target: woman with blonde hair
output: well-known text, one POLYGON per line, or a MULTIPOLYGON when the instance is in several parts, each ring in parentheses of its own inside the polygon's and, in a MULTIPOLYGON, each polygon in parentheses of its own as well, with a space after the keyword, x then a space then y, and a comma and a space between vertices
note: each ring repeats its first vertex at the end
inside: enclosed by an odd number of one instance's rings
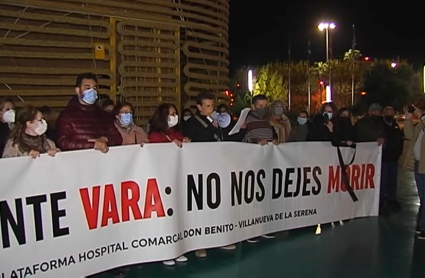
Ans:
POLYGON ((291 125, 290 121, 286 115, 284 114, 285 112, 286 105, 284 101, 282 100, 274 100, 270 106, 270 118, 269 116, 270 123, 278 136, 278 141, 279 143, 283 143, 289 141, 289 135, 291 131, 291 125))
POLYGON ((3 158, 19 157, 24 156, 30 156, 33 158, 37 158, 42 154, 46 153, 50 156, 55 156, 56 153, 60 151, 51 140, 46 137, 45 133, 47 129, 47 122, 43 119, 42 114, 36 107, 30 105, 25 107, 20 111, 11 134, 10 138, 7 142, 3 152, 3 158))

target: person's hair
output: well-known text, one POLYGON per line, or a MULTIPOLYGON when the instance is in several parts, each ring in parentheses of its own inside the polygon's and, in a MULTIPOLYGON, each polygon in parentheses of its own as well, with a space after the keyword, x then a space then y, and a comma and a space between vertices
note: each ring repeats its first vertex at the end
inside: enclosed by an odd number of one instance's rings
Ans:
POLYGON ((101 105, 102 109, 106 108, 106 107, 111 105, 114 106, 115 106, 115 104, 113 100, 109 99, 105 99, 101 101, 101 105))
POLYGON ((14 106, 15 106, 13 102, 10 98, 6 97, 2 98, 0 98, 0 112, 4 107, 7 102, 13 103, 11 104, 14 106))
POLYGON ((306 114, 307 118, 309 118, 309 114, 307 110, 302 110, 297 114, 299 115, 303 113, 306 114))
POLYGON ((322 114, 324 113, 325 109, 326 105, 327 106, 331 107, 332 110, 335 118, 336 117, 338 116, 338 109, 335 103, 331 102, 325 102, 327 103, 323 103, 319 109, 319 113, 322 114))
MULTIPOLYGON (((35 106, 29 105, 20 109, 13 129, 10 136, 10 139, 12 139, 13 145, 17 145, 21 151, 28 152, 30 151, 30 148, 25 144, 23 140, 23 136, 25 133, 26 128, 26 123, 29 121, 33 121, 37 118, 37 113, 40 112, 35 106)), ((42 135, 42 139, 44 140, 45 136, 46 135, 42 135)))
POLYGON ((221 111, 221 109, 225 108, 227 112, 228 110, 229 112, 229 110, 226 104, 221 104, 217 106, 216 111, 216 112, 220 113, 221 111))
POLYGON ((76 87, 81 87, 82 83, 83 80, 85 79, 94 80, 97 84, 98 82, 97 76, 93 73, 81 73, 83 74, 79 74, 76 79, 76 87))
POLYGON ((199 93, 196 98, 196 103, 197 105, 201 105, 203 104, 203 100, 213 100, 215 99, 215 95, 212 92, 208 91, 203 91, 199 93))
POLYGON ((377 103, 373 103, 369 108, 369 112, 374 111, 378 111, 376 110, 381 111, 382 111, 382 107, 381 105, 377 103))
POLYGON ((265 95, 259 94, 261 95, 257 95, 253 97, 251 102, 254 106, 258 101, 267 100, 269 99, 265 96, 265 95))
POLYGON ((287 106, 285 102, 284 101, 280 99, 277 99, 273 101, 270 106, 273 107, 274 107, 279 104, 282 105, 285 110, 286 110, 286 106, 287 106))
POLYGON ((351 113, 350 109, 347 108, 347 107, 343 107, 338 110, 338 115, 341 116, 343 112, 348 111, 350 117, 351 117, 351 113))
POLYGON ((425 98, 421 97, 422 98, 417 99, 414 104, 415 107, 423 111, 425 111, 425 98))
POLYGON ((182 113, 183 115, 187 112, 189 112, 192 116, 193 114, 193 113, 191 109, 187 108, 185 108, 182 113))
POLYGON ((166 103, 159 105, 156 109, 153 116, 152 121, 150 128, 150 131, 161 132, 165 134, 169 134, 168 118, 169 114, 169 110, 172 106, 176 111, 176 114, 178 114, 178 111, 176 106, 172 104, 166 103))
POLYGON ((134 108, 132 104, 128 102, 123 101, 123 102, 116 103, 118 104, 114 106, 113 113, 114 115, 118 115, 120 111, 122 108, 127 106, 130 107, 131 112, 134 114, 134 108))

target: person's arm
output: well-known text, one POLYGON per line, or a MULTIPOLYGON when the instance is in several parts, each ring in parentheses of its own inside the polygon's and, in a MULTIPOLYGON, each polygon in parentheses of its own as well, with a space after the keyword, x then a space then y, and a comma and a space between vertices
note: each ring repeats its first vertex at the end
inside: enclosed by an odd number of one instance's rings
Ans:
POLYGON ((169 139, 164 136, 165 135, 160 132, 152 131, 150 131, 148 135, 148 139, 150 143, 166 143, 171 141, 169 139))
POLYGON ((59 148, 63 151, 77 150, 86 149, 90 149, 94 148, 94 142, 90 142, 87 140, 74 139, 74 133, 75 133, 72 123, 71 125, 71 120, 64 115, 60 115, 57 121, 57 144, 59 148))

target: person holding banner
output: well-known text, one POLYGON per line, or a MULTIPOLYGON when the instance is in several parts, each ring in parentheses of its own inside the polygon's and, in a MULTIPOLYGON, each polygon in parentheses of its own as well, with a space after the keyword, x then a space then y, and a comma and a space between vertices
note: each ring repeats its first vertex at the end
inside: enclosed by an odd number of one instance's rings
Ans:
MULTIPOLYGON (((257 95, 252 98, 252 103, 251 110, 248 115, 246 119, 246 135, 244 141, 248 143, 252 143, 257 144, 263 146, 268 144, 268 142, 273 142, 273 144, 278 145, 279 143, 277 134, 271 124, 267 115, 268 103, 268 98, 264 95, 257 95)), ((259 241, 257 238, 247 239, 247 242, 252 243, 256 243, 259 241)), ((263 238, 271 239, 275 237, 274 235, 262 235, 263 238)))
POLYGON ((30 156, 35 159, 42 154, 46 153, 50 156, 54 157, 56 153, 60 151, 51 140, 46 137, 45 133, 47 129, 47 122, 43 119, 40 111, 35 107, 30 105, 23 108, 20 112, 15 126, 12 132, 11 137, 7 142, 3 152, 3 158, 30 156))
MULTIPOLYGON (((214 110, 215 104, 214 102, 215 98, 214 94, 208 91, 204 91, 199 93, 196 99, 197 107, 198 111, 187 121, 185 126, 184 135, 189 138, 193 142, 215 142, 228 141, 229 139, 228 135, 222 130, 217 121, 215 121, 212 117, 214 110)), ((207 251, 204 249, 194 251, 197 257, 203 258, 207 256, 207 251)), ((221 247, 221 249, 226 250, 233 250, 237 248, 234 244, 226 246, 221 247)))
POLYGON ((279 144, 278 136, 275 130, 272 126, 268 118, 268 98, 264 95, 257 95, 252 98, 252 103, 251 110, 248 115, 246 119, 246 134, 244 140, 244 142, 260 144, 261 145, 266 145, 270 142, 272 142, 276 145, 279 144))
POLYGON ((115 125, 117 129, 121 135, 123 140, 122 145, 126 145, 139 144, 150 143, 145 132, 143 129, 135 124, 133 119, 134 109, 132 104, 125 102, 121 102, 114 107, 113 114, 115 114, 115 125))
POLYGON ((75 91, 76 95, 68 104, 66 108, 62 111, 57 120, 57 143, 60 149, 64 151, 74 150, 89 149, 93 148, 106 154, 109 150, 108 146, 117 146, 122 144, 122 137, 115 126, 113 118, 100 107, 95 104, 98 97, 97 90, 97 78, 95 74, 91 73, 85 73, 77 76, 75 91))
POLYGON ((177 108, 172 104, 160 104, 157 108, 152 119, 152 122, 148 136, 149 142, 154 143, 161 143, 174 142, 178 147, 182 147, 183 143, 191 142, 189 138, 183 136, 178 127, 179 120, 178 117, 177 108))

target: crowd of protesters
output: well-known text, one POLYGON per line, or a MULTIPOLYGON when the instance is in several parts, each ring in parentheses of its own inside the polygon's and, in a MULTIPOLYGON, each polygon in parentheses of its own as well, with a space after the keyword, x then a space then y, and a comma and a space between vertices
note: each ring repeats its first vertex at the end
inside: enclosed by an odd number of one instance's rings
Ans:
MULTIPOLYGON (((174 143, 178 148, 189 142, 215 142, 230 141, 264 145, 272 143, 276 145, 292 142, 315 141, 323 141, 350 146, 358 142, 375 142, 383 146, 382 161, 380 205, 381 211, 388 209, 400 210, 400 204, 397 200, 397 182, 398 162, 403 152, 404 139, 410 140, 403 165, 412 165, 414 172, 421 204, 417 222, 417 232, 420 239, 425 239, 425 190, 425 148, 424 144, 425 110, 425 100, 421 99, 405 113, 404 134, 395 120, 396 111, 391 105, 383 108, 378 104, 371 105, 368 111, 362 111, 355 122, 348 108, 339 108, 333 103, 324 103, 317 114, 310 116, 307 110, 299 111, 295 126, 291 125, 284 101, 274 100, 271 104, 265 95, 257 95, 252 98, 251 110, 239 132, 233 135, 229 135, 236 122, 225 104, 215 105, 215 95, 209 91, 199 92, 196 101, 196 112, 185 108, 180 115, 177 106, 165 103, 158 106, 145 130, 134 123, 134 109, 131 103, 123 102, 116 104, 110 100, 103 101, 98 106, 97 81, 96 75, 88 73, 78 75, 76 80, 75 95, 61 112, 55 122, 52 118, 52 109, 46 106, 39 108, 30 105, 22 108, 16 113, 14 103, 8 99, 3 99, 0 103, 0 150, 5 158, 24 156, 36 158, 42 154, 54 157, 58 152, 87 149, 94 149, 104 153, 112 146, 137 144, 143 146, 150 143, 174 143)), ((167 265, 188 261, 184 255, 174 260, 163 262, 167 265)), ((207 257, 207 250, 197 250, 195 254, 199 257, 207 257)), ((220 248, 226 250, 234 250, 236 246, 231 245, 220 248)), ((273 238, 273 235, 264 235, 263 238, 273 238)), ((252 239, 248 241, 257 243, 258 239, 252 239)))

